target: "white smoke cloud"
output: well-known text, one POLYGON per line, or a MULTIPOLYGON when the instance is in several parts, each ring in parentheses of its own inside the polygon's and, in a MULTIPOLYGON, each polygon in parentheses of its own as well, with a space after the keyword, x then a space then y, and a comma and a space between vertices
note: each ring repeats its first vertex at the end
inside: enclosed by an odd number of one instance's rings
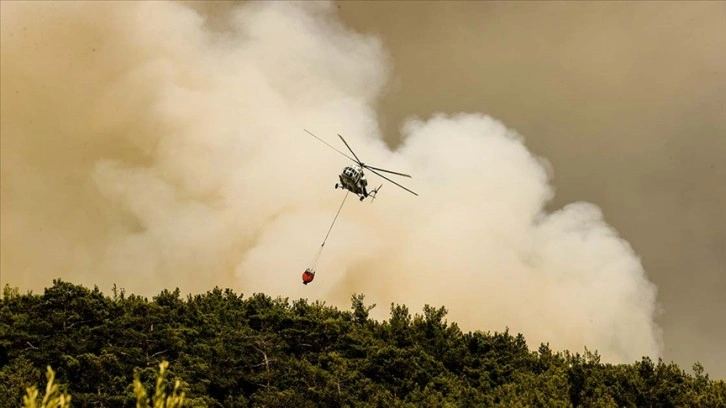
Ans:
POLYGON ((25 287, 46 287, 53 276, 106 288, 115 283, 129 291, 152 295, 163 288, 178 287, 185 291, 205 291, 218 284, 243 292, 323 299, 345 308, 353 291, 378 304, 377 315, 385 318, 390 302, 405 303, 415 311, 425 304, 444 305, 465 330, 502 330, 506 326, 525 335, 531 345, 549 341, 555 348, 598 349, 606 360, 626 361, 661 353, 660 331, 654 323, 655 291, 632 248, 605 222, 597 206, 580 202, 548 215, 543 208, 553 195, 546 163, 528 152, 521 137, 501 123, 480 113, 409 120, 402 128, 404 144, 394 152, 385 146, 379 133, 374 109, 392 67, 379 40, 351 32, 336 21, 333 7, 326 3, 247 3, 233 9, 228 30, 213 30, 201 14, 181 4, 152 2, 87 4, 30 2, 2 4, 2 218, 2 265, 5 281, 25 287), (322 255, 315 283, 303 287, 299 276, 319 247, 344 194, 332 187, 347 160, 307 135, 304 127, 338 145, 336 133, 342 133, 365 162, 414 175, 401 181, 420 194, 418 198, 386 182, 374 204, 349 197, 322 255))

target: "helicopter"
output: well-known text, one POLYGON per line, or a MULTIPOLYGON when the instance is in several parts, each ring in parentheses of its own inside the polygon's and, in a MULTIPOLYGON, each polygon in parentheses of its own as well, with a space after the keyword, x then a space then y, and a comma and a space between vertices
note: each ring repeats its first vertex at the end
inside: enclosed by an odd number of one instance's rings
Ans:
POLYGON ((353 166, 346 166, 339 175, 339 183, 335 183, 335 188, 347 190, 359 196, 361 202, 368 197, 373 201, 383 184, 369 192, 367 189, 368 182, 365 177, 363 169, 366 169, 399 187, 417 196, 418 194, 385 176, 378 172, 383 172, 405 177, 411 178, 410 175, 383 169, 367 165, 360 161, 358 157, 343 137, 339 133, 338 135, 355 159, 340 151, 306 129, 303 129, 309 134, 339 153, 357 164, 353 166))

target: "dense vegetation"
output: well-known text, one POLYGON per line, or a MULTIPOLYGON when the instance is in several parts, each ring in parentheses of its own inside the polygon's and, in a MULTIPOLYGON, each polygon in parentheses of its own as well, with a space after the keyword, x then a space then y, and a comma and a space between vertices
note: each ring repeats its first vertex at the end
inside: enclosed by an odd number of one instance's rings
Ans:
POLYGON ((112 295, 56 280, 42 295, 24 294, 6 287, 0 305, 0 407, 18 407, 31 384, 43 389, 47 366, 53 367, 62 390, 70 393, 74 407, 135 407, 134 374, 149 389, 153 389, 161 362, 168 361, 169 390, 177 379, 185 396, 185 406, 236 407, 255 406, 278 407, 354 406, 409 407, 473 406, 602 407, 726 407, 726 383, 709 379, 698 362, 689 374, 673 363, 655 362, 647 358, 625 365, 603 364, 596 352, 554 352, 545 344, 530 352, 523 336, 507 333, 464 332, 445 320, 446 308, 425 307, 422 314, 411 315, 405 306, 392 305, 389 320, 378 322, 369 318, 370 307, 361 295, 353 295, 351 311, 342 311, 324 304, 275 298, 260 294, 245 298, 229 290, 215 289, 204 294, 181 297, 178 291, 164 290, 150 301, 114 288, 112 295))

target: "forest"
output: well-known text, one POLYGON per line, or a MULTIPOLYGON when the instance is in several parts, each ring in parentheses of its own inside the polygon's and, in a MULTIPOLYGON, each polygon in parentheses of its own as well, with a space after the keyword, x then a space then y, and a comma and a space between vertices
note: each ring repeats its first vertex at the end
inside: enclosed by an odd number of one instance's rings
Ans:
POLYGON ((455 323, 447 322, 447 308, 428 306, 413 315, 405 305, 391 304, 389 319, 378 321, 368 317, 372 307, 361 294, 352 294, 350 310, 340 310, 320 302, 271 297, 261 293, 246 297, 231 290, 216 288, 203 294, 181 296, 179 290, 164 290, 150 300, 115 287, 110 294, 56 279, 42 294, 27 293, 5 286, 0 304, 0 407, 21 407, 28 387, 35 386, 44 394, 48 366, 55 372, 55 383, 72 398, 72 407, 137 407, 134 379, 153 391, 161 365, 167 368, 161 387, 171 394, 176 383, 187 407, 648 407, 726 407, 726 382, 710 378, 698 361, 687 371, 677 365, 644 357, 627 365, 602 363, 598 351, 554 351, 546 343, 530 349, 523 335, 508 332, 463 332, 455 323))

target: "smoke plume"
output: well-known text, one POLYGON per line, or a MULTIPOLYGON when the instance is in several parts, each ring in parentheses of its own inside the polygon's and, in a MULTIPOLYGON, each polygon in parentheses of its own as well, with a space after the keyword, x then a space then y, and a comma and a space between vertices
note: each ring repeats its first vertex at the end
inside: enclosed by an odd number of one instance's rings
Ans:
MULTIPOLYGON (((414 312, 426 304, 447 306, 451 319, 466 329, 521 331, 532 346, 547 341, 556 349, 597 349, 608 361, 627 361, 661 353, 660 329, 655 325, 656 293, 631 247, 606 223, 599 208, 589 203, 572 203, 551 214, 544 210, 553 195, 547 162, 529 153, 521 136, 495 119, 478 112, 410 119, 401 127, 403 143, 394 151, 385 145, 374 109, 392 70, 385 49, 376 38, 353 33, 338 22, 333 5, 325 3, 249 3, 229 8, 223 23, 211 21, 201 9, 178 3, 2 3, 2 282, 34 290, 48 285, 54 276, 108 290, 114 283, 130 292, 152 295, 166 287, 194 293, 222 285, 241 292, 321 299, 346 308, 352 292, 364 293, 382 318, 391 302, 407 304, 414 312), (386 182, 374 204, 349 197, 325 247, 314 284, 302 286, 299 275, 315 254, 345 193, 332 188, 347 159, 305 134, 303 127, 340 146, 336 133, 342 133, 362 160, 373 165, 414 175, 400 181, 420 194, 418 198, 386 182)), ((370 185, 377 186, 377 176, 370 174, 370 185)))

